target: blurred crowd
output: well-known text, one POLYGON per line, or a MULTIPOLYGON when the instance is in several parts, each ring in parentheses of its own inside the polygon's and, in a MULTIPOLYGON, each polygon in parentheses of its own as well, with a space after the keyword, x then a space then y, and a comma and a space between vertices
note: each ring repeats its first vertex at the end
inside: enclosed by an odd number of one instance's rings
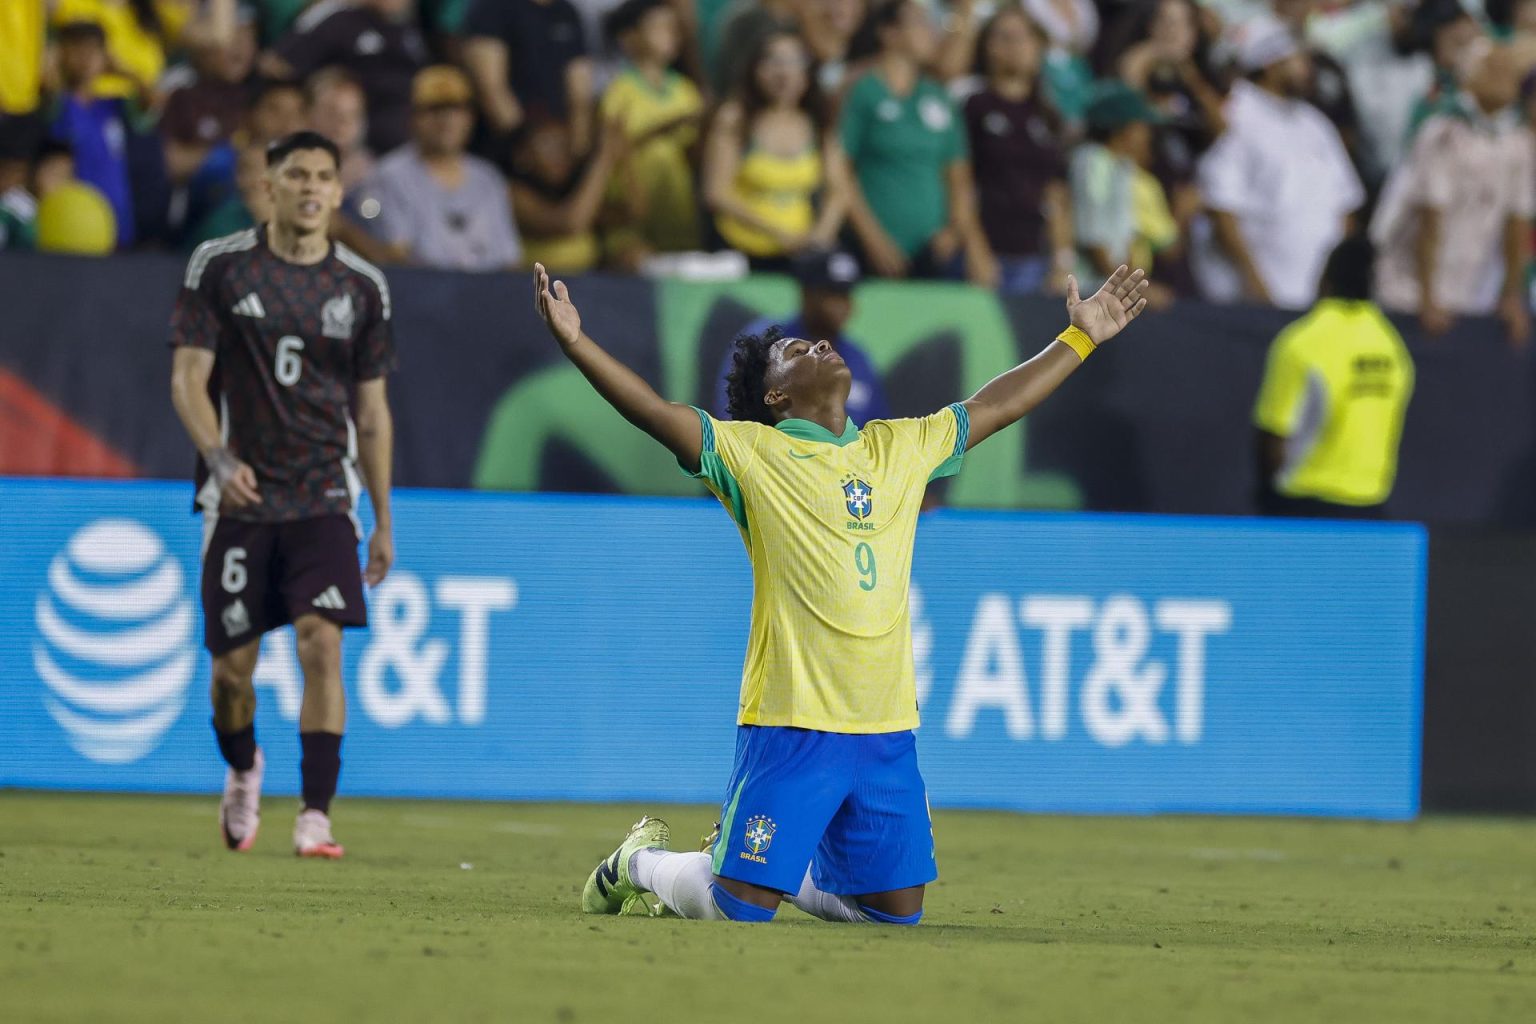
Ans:
POLYGON ((1327 254, 1348 234, 1370 235, 1377 300, 1439 332, 1459 315, 1500 314, 1515 338, 1529 330, 1532 216, 1536 211, 1536 0, 554 0, 6 0, 0 7, 0 247, 95 253, 136 249, 183 250, 264 219, 264 146, 290 131, 312 127, 340 145, 348 198, 335 232, 375 261, 487 272, 543 262, 558 272, 728 273, 787 269, 808 252, 847 251, 865 276, 962 279, 1015 294, 1061 292, 1070 273, 1092 286, 1122 261, 1152 268, 1157 306, 1183 295, 1301 309, 1314 302, 1327 254))

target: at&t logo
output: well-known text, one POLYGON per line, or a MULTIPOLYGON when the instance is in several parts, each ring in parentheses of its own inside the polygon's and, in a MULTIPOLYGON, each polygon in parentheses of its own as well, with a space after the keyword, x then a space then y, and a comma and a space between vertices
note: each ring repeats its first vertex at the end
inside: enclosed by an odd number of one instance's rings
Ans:
POLYGON ((73 748, 92 761, 117 765, 136 761, 151 751, 181 713, 197 655, 192 639, 194 613, 184 590, 184 571, 154 532, 134 520, 101 518, 80 529, 50 564, 46 590, 38 596, 35 613, 38 637, 33 646, 34 669, 50 691, 43 699, 50 715, 64 730, 73 748))

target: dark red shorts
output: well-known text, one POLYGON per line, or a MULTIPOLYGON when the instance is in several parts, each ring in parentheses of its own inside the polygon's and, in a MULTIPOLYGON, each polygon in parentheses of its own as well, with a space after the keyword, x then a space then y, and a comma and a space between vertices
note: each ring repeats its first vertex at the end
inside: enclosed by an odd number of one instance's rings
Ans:
POLYGON ((280 523, 256 523, 218 517, 204 553, 201 592, 205 624, 205 646, 214 656, 229 652, 306 614, 317 614, 344 627, 362 627, 368 624, 354 521, 342 514, 280 523))

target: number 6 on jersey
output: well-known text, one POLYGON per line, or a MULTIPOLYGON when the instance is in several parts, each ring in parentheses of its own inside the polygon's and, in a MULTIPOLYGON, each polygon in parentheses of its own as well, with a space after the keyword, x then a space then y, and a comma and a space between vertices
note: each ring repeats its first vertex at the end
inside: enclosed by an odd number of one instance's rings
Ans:
POLYGON ((300 354, 305 346, 304 341, 297 336, 289 335, 280 339, 276 347, 274 370, 276 379, 280 384, 291 387, 300 379, 303 367, 300 354))

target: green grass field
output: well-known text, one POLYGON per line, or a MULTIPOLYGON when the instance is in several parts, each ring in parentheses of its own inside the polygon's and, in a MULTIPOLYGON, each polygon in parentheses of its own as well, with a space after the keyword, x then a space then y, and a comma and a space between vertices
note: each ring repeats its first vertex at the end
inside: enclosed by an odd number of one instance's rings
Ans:
MULTIPOLYGON (((580 915, 579 885, 639 812, 639 807, 358 801, 337 805, 337 834, 352 850, 343 863, 298 862, 289 851, 290 801, 268 799, 265 830, 253 853, 235 856, 218 847, 213 799, 1 793, 0 798, 0 1018, 7 1022, 321 1020, 632 1022, 833 1021, 1536 1021, 1536 821, 1431 819, 1411 826, 1277 820, 1048 818, 964 812, 936 815, 942 880, 929 890, 927 920, 916 930, 823 924, 786 907, 767 927, 580 915)), ((712 819, 708 808, 659 808, 682 838, 704 832, 712 819)))

